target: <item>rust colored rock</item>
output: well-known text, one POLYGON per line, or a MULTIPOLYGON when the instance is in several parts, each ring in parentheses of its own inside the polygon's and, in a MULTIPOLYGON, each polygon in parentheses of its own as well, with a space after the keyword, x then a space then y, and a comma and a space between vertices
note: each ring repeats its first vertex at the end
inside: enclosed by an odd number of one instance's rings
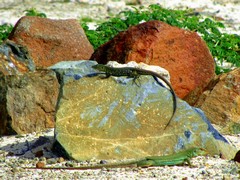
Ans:
POLYGON ((190 104, 194 104, 197 99, 209 82, 215 75, 214 61, 206 44, 197 33, 174 27, 160 21, 155 20, 130 27, 127 31, 119 33, 117 36, 97 49, 94 53, 91 58, 100 63, 104 64, 111 60, 114 60, 120 63, 126 63, 130 61, 143 62, 147 64, 156 65, 160 66, 168 70, 171 76, 171 82, 176 93, 181 98, 186 98, 190 104))
POLYGON ((219 131, 224 134, 235 133, 240 133, 240 67, 228 73, 220 75, 215 81, 215 85, 204 92, 200 97, 196 105, 196 106, 201 108, 205 113, 211 122, 219 126, 219 131))
POLYGON ((44 168, 46 164, 44 163, 46 162, 40 161, 38 163, 37 161, 36 168, 44 168))
POLYGON ((58 81, 56 75, 53 71, 49 70, 36 70, 38 71, 26 73, 22 75, 1 76, 0 79, 0 135, 23 134, 39 131, 54 127, 55 108, 57 101, 59 90, 59 86, 58 81))
POLYGON ((52 65, 60 61, 72 60, 89 59, 93 52, 93 48, 86 36, 84 31, 77 20, 72 19, 64 20, 54 20, 46 18, 34 17, 29 16, 25 16, 20 19, 15 26, 8 38, 16 43, 27 47, 30 55, 33 60, 38 67, 47 67, 52 65))

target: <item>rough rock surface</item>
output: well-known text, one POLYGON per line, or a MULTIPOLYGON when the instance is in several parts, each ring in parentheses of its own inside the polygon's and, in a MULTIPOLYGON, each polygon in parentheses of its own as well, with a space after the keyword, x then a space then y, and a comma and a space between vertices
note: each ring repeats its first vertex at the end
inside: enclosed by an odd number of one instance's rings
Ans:
POLYGON ((151 76, 142 76, 138 79, 140 83, 139 87, 133 83, 133 79, 124 77, 111 77, 107 79, 102 79, 97 76, 93 76, 96 71, 90 68, 96 62, 88 61, 81 61, 73 64, 65 62, 59 64, 51 68, 58 72, 62 80, 58 108, 56 115, 55 136, 58 142, 71 158, 78 160, 85 160, 94 158, 99 159, 110 159, 139 158, 151 155, 161 155, 166 153, 170 153, 194 146, 201 146, 205 148, 212 154, 219 154, 220 151, 226 158, 231 158, 236 150, 231 146, 227 142, 211 125, 202 112, 198 109, 194 109, 182 100, 178 99, 178 108, 174 118, 168 127, 164 130, 165 126, 169 120, 172 112, 172 96, 169 90, 158 85, 151 76), (89 73, 94 77, 83 77, 89 73))
POLYGON ((223 74, 218 77, 213 84, 213 87, 211 87, 201 95, 198 102, 196 106, 201 108, 205 113, 211 122, 219 126, 220 133, 227 133, 225 134, 234 133, 240 133, 240 67, 230 72, 223 74))
MULTIPOLYGON (((22 136, 8 136, 0 137, 0 172, 2 180, 17 179, 26 180, 38 178, 42 179, 120 179, 173 179, 180 180, 184 179, 193 180, 197 179, 212 180, 221 180, 219 179, 235 180, 239 179, 239 172, 240 164, 229 160, 220 158, 218 155, 213 157, 209 156, 201 156, 191 159, 191 164, 195 167, 183 166, 167 166, 144 168, 126 167, 128 168, 106 168, 91 170, 77 170, 71 171, 64 169, 47 170, 45 169, 26 169, 26 167, 31 167, 33 168, 40 165, 40 163, 46 167, 61 167, 65 168, 74 167, 92 166, 101 164, 102 161, 95 159, 77 162, 77 161, 65 159, 56 155, 51 151, 54 140, 54 129, 53 128, 44 132, 27 134, 22 136)), ((113 163, 122 163, 127 161, 125 158, 120 160, 105 160, 106 164, 113 163)), ((236 137, 229 139, 240 149, 239 137, 236 137)))
POLYGON ((54 72, 50 70, 39 70, 35 72, 26 73, 23 75, 5 76, 1 76, 0 81, 0 135, 7 135, 15 133, 22 134, 34 132, 54 127, 54 122, 55 108, 58 96, 59 88, 58 81, 54 72))
MULTIPOLYGON (((18 179, 25 180, 38 178, 39 179, 158 179, 201 179, 239 179, 239 164, 228 160, 223 159, 218 156, 210 157, 199 157, 192 159, 191 163, 197 167, 179 166, 170 166, 147 168, 128 168, 110 169, 104 168, 100 170, 69 171, 67 170, 38 170, 21 168, 28 166, 34 167, 38 161, 44 161, 47 166, 63 166, 67 167, 72 166, 79 166, 84 164, 89 165, 97 162, 91 161, 77 163, 71 160, 66 160, 60 163, 58 158, 51 152, 51 148, 47 147, 41 148, 44 152, 43 157, 38 158, 34 155, 35 151, 30 148, 33 142, 39 139, 39 133, 33 133, 22 136, 6 136, 0 137, 0 175, 1 179, 18 179), (22 154, 22 150, 25 151, 30 150, 26 153, 34 154, 31 156, 27 155, 22 156, 18 156, 19 153, 22 154), (47 154, 50 154, 51 159, 47 154)), ((14 24, 24 13, 24 10, 35 7, 42 12, 46 13, 48 17, 57 19, 62 18, 71 18, 90 17, 93 19, 104 19, 109 11, 106 5, 104 8, 90 4, 88 7, 84 6, 77 0, 66 3, 54 0, 44 0, 40 1, 36 0, 2 0, 0 12, 0 24, 6 22, 14 24), (14 3, 14 5, 9 5, 14 3)), ((240 18, 240 1, 236 0, 186 0, 175 0, 171 1, 167 0, 141 0, 141 2, 149 3, 158 3, 170 9, 182 9, 187 7, 200 9, 203 13, 216 12, 217 16, 224 18, 227 26, 232 26, 226 30, 229 32, 240 34, 239 28, 240 18), (228 3, 219 4, 220 1, 228 3)), ((228 136, 234 139, 234 142, 240 150, 240 134, 228 136)), ((53 139, 53 128, 51 133, 44 133, 40 135, 53 139)), ((125 6, 120 7, 122 8, 117 8, 117 12, 124 10, 125 6)), ((115 1, 108 0, 108 5, 110 1, 115 3, 115 1)), ((114 12, 111 8, 109 12, 114 12)), ((89 0, 88 2, 97 2, 89 0)))
POLYGON ((23 73, 35 70, 35 66, 32 60, 29 56, 27 51, 26 48, 22 47, 11 41, 7 40, 0 46, 0 74, 7 75, 14 75, 23 73))
POLYGON ((129 28, 128 30, 119 34, 114 38, 97 49, 94 53, 91 58, 95 60, 99 63, 103 63, 104 64, 111 60, 114 60, 120 63, 126 63, 130 61, 142 62, 153 65, 157 65, 168 70, 171 76, 171 82, 176 93, 179 97, 184 99, 187 95, 187 103, 193 104, 198 98, 211 79, 215 76, 214 61, 205 42, 200 37, 197 33, 174 27, 160 21, 150 21, 129 28))
POLYGON ((63 20, 54 20, 45 18, 27 16, 21 18, 17 23, 8 38, 13 41, 27 48, 30 56, 38 67, 47 67, 56 63, 64 60, 68 60, 89 59, 89 58, 93 52, 93 48, 86 36, 84 31, 77 20, 73 19, 63 20))

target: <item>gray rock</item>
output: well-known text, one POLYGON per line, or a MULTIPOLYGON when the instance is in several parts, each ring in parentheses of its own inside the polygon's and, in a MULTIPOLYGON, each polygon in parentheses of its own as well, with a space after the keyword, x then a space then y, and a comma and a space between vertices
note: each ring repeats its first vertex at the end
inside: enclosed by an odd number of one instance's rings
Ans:
POLYGON ((27 49, 24 47, 13 42, 14 41, 6 40, 0 47, 0 74, 8 75, 12 75, 21 74, 27 72, 36 70, 35 69, 35 65, 33 61, 30 57, 27 49))
POLYGON ((176 152, 194 146, 199 146, 207 149, 210 154, 222 154, 229 159, 233 157, 236 149, 229 145, 226 139, 214 129, 200 109, 195 109, 182 100, 178 99, 178 106, 177 111, 173 120, 168 127, 164 130, 165 125, 167 124, 172 113, 172 96, 168 89, 158 85, 151 76, 142 76, 137 80, 140 84, 139 86, 133 83, 133 79, 124 77, 111 77, 107 79, 103 79, 98 76, 84 77, 88 74, 94 75, 95 71, 90 67, 96 62, 88 61, 80 61, 72 64, 69 62, 59 64, 52 67, 57 73, 61 80, 61 85, 60 94, 56 116, 55 136, 57 141, 63 148, 71 158, 78 160, 85 160, 94 158, 99 159, 111 159, 140 158, 151 155, 161 155, 176 152))

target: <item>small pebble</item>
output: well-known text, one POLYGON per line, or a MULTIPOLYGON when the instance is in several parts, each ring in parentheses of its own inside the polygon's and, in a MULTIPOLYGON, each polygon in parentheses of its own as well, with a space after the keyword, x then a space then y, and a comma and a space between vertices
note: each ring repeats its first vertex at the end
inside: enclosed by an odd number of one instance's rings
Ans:
POLYGON ((55 158, 51 158, 46 160, 47 164, 56 164, 57 163, 57 159, 55 158))
POLYGON ((59 157, 57 161, 59 163, 64 162, 66 160, 62 157, 59 157))
POLYGON ((45 167, 46 164, 44 163, 46 162, 40 161, 36 164, 36 168, 41 168, 45 167))

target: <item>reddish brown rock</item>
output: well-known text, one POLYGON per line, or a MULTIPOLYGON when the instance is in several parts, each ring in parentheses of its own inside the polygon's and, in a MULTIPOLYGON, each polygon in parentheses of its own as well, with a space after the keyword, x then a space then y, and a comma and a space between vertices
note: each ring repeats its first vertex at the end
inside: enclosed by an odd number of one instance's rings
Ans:
POLYGON ((219 126, 219 131, 222 133, 240 133, 240 67, 228 73, 220 75, 214 82, 215 85, 208 90, 203 93, 196 104, 196 106, 201 108, 205 113, 211 122, 219 126))
POLYGON ((21 134, 29 133, 43 130, 54 127, 55 107, 57 102, 59 87, 58 81, 54 72, 50 70, 39 70, 35 72, 26 73, 22 75, 2 76, 0 78, 0 135, 21 134))
POLYGON ((72 60, 89 59, 89 58, 93 52, 93 48, 86 36, 83 30, 78 21, 73 19, 63 20, 55 20, 44 18, 27 16, 23 17, 18 21, 13 30, 8 38, 21 45, 26 46, 28 50, 31 57, 37 66, 42 67, 47 67, 52 65, 60 61, 72 60))
POLYGON ((38 163, 37 161, 36 168, 44 168, 46 164, 44 163, 46 162, 40 161, 38 163))
POLYGON ((127 31, 119 33, 115 38, 98 48, 90 58, 95 60, 99 63, 103 63, 104 64, 111 60, 114 60, 120 63, 126 63, 130 61, 142 62, 153 65, 158 65, 168 70, 171 76, 171 82, 175 91, 180 98, 186 98, 190 104, 193 104, 202 92, 209 82, 215 75, 214 65, 214 61, 205 42, 196 33, 174 27, 160 21, 155 20, 130 27, 127 31))

